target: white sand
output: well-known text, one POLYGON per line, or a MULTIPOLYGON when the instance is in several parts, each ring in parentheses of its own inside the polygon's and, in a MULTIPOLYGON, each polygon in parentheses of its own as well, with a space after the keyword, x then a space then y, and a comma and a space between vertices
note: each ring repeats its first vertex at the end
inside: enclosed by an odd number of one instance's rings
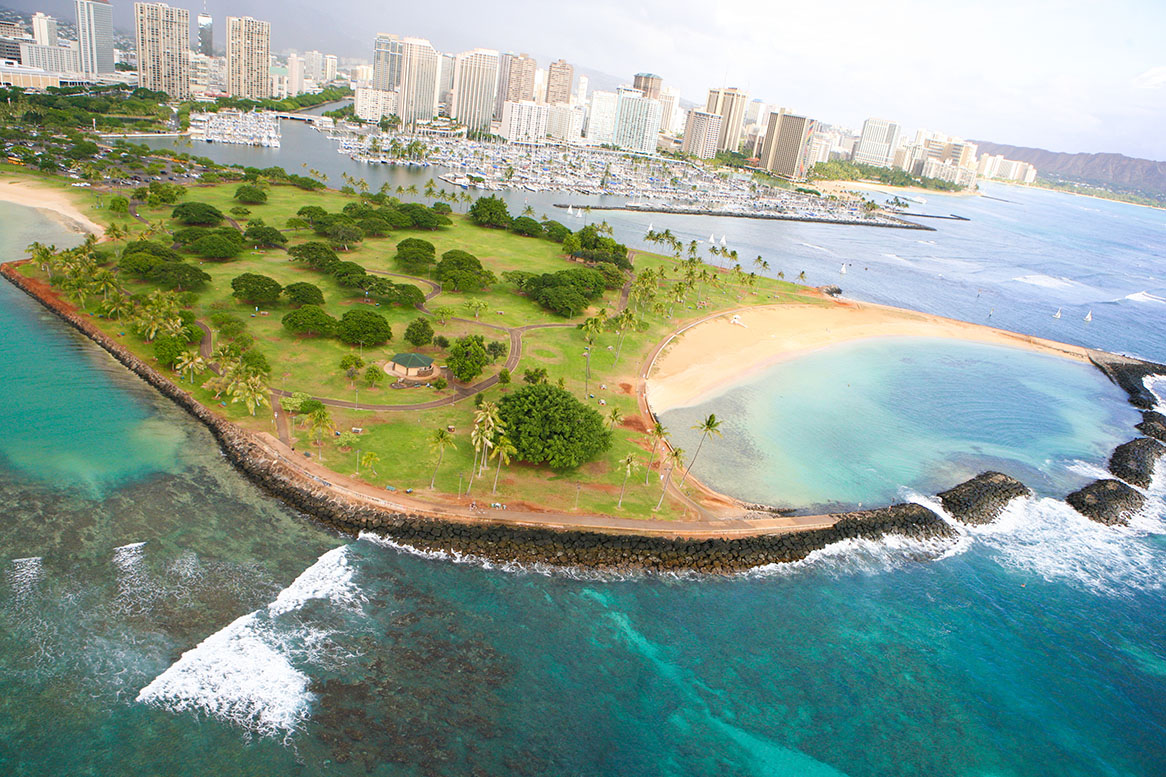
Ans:
POLYGON ((52 212, 78 231, 91 233, 101 237, 104 233, 104 228, 90 219, 75 203, 69 192, 54 186, 27 180, 0 180, 0 200, 52 212))
POLYGON ((648 403, 656 413, 695 404, 748 375, 785 359, 834 344, 861 339, 901 336, 944 337, 1030 349, 1081 360, 1089 358, 1087 349, 931 315, 877 305, 840 300, 820 305, 788 304, 731 311, 683 332, 659 355, 646 383, 648 403), (734 315, 741 324, 729 323, 734 315))

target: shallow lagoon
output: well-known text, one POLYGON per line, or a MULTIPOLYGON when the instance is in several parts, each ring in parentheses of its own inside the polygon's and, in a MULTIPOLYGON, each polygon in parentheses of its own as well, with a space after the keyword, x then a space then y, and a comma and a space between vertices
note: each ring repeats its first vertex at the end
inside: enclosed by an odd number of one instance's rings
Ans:
POLYGON ((709 486, 747 500, 810 511, 887 504, 902 497, 904 489, 932 495, 989 468, 1017 477, 1041 494, 1061 497, 1093 478, 1114 446, 1136 435, 1133 426, 1141 417, 1126 401, 1124 394, 1091 365, 1025 350, 949 339, 912 337, 861 340, 835 345, 777 363, 693 406, 671 410, 661 416, 676 446, 695 452, 700 434, 690 428, 712 412, 721 420, 723 437, 707 440, 692 472, 709 486))

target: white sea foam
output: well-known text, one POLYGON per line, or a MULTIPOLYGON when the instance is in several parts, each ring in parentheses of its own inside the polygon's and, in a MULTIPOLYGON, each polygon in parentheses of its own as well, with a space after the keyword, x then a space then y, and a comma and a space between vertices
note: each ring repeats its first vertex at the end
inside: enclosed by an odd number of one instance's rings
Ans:
POLYGON ((142 611, 161 595, 160 585, 155 581, 143 564, 146 542, 136 542, 114 548, 113 562, 118 568, 118 594, 115 601, 117 609, 123 611, 142 611))
POLYGON ((830 253, 829 249, 821 246, 804 242, 799 242, 798 244, 805 247, 823 252, 830 253))
POLYGON ((19 605, 27 601, 35 592, 44 576, 43 564, 41 557, 28 557, 11 560, 9 567, 4 574, 14 603, 19 605))
POLYGON ((836 577, 880 574, 891 570, 948 557, 964 551, 964 541, 947 539, 922 540, 892 534, 879 539, 848 539, 833 543, 824 548, 812 552, 804 559, 793 562, 782 562, 761 566, 742 574, 746 577, 782 577, 813 570, 836 577))
POLYGON ((1067 464, 1066 468, 1070 471, 1076 474, 1093 479, 1105 479, 1113 477, 1105 468, 1095 463, 1088 462, 1081 460, 1075 460, 1067 464))
POLYGON ((1146 291, 1143 291, 1127 295, 1123 299, 1129 300, 1135 302, 1162 304, 1166 304, 1166 298, 1160 297, 1146 291))
POLYGON ((1166 376, 1158 375, 1151 375, 1143 378, 1143 384, 1151 394, 1155 397, 1156 405, 1159 410, 1166 409, 1166 376))
POLYGON ((332 631, 307 625, 297 618, 280 619, 312 600, 322 600, 346 609, 357 609, 364 600, 353 580, 354 572, 347 556, 348 545, 326 552, 268 606, 239 618, 192 649, 140 691, 136 700, 175 712, 190 711, 226 720, 256 734, 266 736, 291 735, 308 717, 313 699, 303 667, 326 664, 335 654, 331 641, 332 631))
POLYGON ((1049 289, 1061 290, 1065 291, 1072 290, 1084 290, 1090 287, 1064 277, 1055 277, 1043 274, 1032 274, 1030 275, 1020 276, 1012 279, 1013 281, 1027 284, 1049 289))

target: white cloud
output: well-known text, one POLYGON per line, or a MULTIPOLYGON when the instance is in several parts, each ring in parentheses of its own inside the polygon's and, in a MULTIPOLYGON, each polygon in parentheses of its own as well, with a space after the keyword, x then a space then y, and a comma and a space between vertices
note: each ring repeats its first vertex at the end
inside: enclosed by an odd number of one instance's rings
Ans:
POLYGON ((1166 87, 1166 66, 1158 66, 1150 69, 1142 73, 1133 79, 1133 87, 1140 89, 1157 89, 1166 87))

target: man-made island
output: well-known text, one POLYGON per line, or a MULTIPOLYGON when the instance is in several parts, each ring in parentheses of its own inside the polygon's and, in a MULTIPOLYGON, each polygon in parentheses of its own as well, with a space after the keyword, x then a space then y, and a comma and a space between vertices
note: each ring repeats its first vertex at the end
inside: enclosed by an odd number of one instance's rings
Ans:
MULTIPOLYGON (((952 535, 952 526, 923 506, 910 504, 841 515, 793 516, 714 493, 684 473, 693 455, 674 450, 647 402, 676 404, 707 389, 689 370, 707 355, 699 345, 711 338, 740 365, 762 364, 783 352, 821 345, 825 325, 834 333, 937 334, 1036 347, 1094 361, 1144 406, 1140 377, 1160 367, 911 312, 851 303, 743 268, 729 252, 681 243, 665 231, 651 237, 671 255, 633 252, 616 242, 601 222, 573 231, 550 218, 509 214, 503 201, 485 196, 459 214, 447 205, 306 187, 278 169, 219 171, 234 181, 188 187, 157 182, 133 191, 78 189, 55 178, 21 179, 76 203, 78 221, 108 225, 75 250, 30 245, 30 260, 3 265, 3 274, 211 428, 235 466, 278 497, 347 532, 371 531, 422 549, 471 553, 496 560, 617 568, 727 572, 798 558, 839 539, 899 533, 922 538, 952 535), (748 329, 711 320, 735 315, 753 322, 748 329), (780 343, 756 334, 781 329, 780 343)), ((1116 479, 1083 489, 1099 519, 1119 521, 1141 496, 1116 479)), ((1013 481, 987 480, 967 487, 969 509, 992 514, 1023 488, 1013 481)), ((1123 460, 1133 471, 1153 465, 1159 451, 1144 446, 1123 460)), ((0 192, 15 192, 6 173, 0 192)))

